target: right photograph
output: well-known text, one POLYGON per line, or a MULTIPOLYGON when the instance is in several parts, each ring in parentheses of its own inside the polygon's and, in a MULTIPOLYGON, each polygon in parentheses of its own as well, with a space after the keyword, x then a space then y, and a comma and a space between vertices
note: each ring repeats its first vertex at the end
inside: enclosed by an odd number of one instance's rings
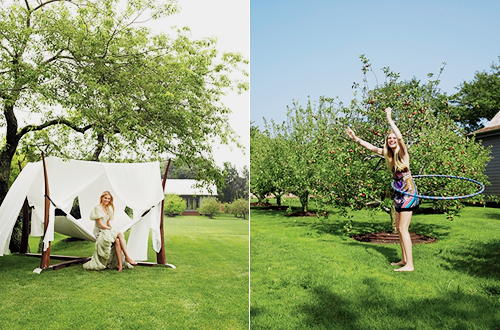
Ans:
POLYGON ((250 115, 250 329, 491 329, 500 330, 498 307, 500 296, 500 77, 500 45, 498 41, 500 6, 499 1, 315 1, 250 0, 251 85, 250 115))

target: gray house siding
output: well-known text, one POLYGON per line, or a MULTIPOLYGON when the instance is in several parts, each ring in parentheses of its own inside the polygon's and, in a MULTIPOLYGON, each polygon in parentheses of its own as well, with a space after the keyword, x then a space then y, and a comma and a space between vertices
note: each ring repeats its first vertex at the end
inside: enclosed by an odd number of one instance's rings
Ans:
POLYGON ((491 186, 486 186, 484 193, 486 195, 495 195, 500 197, 500 130, 496 130, 494 131, 486 132, 482 134, 477 134, 475 139, 481 140, 484 147, 492 146, 491 152, 490 156, 493 157, 487 165, 484 173, 488 176, 491 186))

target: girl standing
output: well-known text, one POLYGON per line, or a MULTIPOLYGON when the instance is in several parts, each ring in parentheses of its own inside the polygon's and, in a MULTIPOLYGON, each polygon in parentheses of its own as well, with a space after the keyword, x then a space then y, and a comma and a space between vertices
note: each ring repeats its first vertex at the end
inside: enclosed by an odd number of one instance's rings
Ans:
MULTIPOLYGON (((357 137, 351 129, 347 127, 347 133, 351 139, 363 147, 373 152, 384 156, 388 169, 392 171, 396 188, 402 191, 417 195, 417 191, 416 187, 411 176, 410 167, 410 158, 401 133, 391 117, 392 111, 391 107, 385 109, 387 120, 392 130, 387 136, 385 140, 384 148, 379 148, 357 137)), ((396 226, 398 230, 400 244, 402 251, 402 259, 398 262, 391 263, 391 265, 401 265, 402 267, 394 271, 413 271, 414 269, 412 254, 412 242, 408 231, 413 211, 418 208, 419 198, 396 192, 394 199, 396 214, 396 226)))

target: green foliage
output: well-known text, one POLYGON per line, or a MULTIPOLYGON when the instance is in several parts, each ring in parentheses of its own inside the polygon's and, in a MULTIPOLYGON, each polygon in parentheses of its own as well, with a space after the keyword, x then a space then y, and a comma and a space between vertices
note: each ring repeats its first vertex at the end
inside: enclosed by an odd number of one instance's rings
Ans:
POLYGON ((246 219, 246 217, 249 213, 249 203, 248 199, 236 199, 230 206, 230 213, 236 216, 236 217, 240 217, 244 219, 246 219))
POLYGON ((450 115, 458 124, 462 125, 469 133, 482 128, 482 119, 491 120, 500 110, 500 64, 492 63, 490 72, 476 72, 472 81, 468 82, 464 81, 459 87, 459 92, 450 97, 450 101, 453 105, 450 115))
MULTIPOLYGON (((417 80, 399 81, 399 74, 391 72, 389 68, 383 68, 385 79, 380 85, 375 77, 375 86, 370 89, 367 74, 372 72, 371 63, 362 55, 364 78, 362 85, 354 83, 353 87, 355 98, 347 107, 331 98, 321 97, 316 105, 309 102, 304 107, 295 102, 288 110, 286 122, 278 125, 273 122, 262 132, 254 130, 251 142, 251 170, 252 176, 251 189, 259 198, 273 191, 292 193, 300 199, 304 211, 308 208, 309 196, 313 196, 319 212, 332 205, 350 210, 371 206, 380 206, 389 213, 393 191, 390 184, 393 180, 382 157, 368 151, 351 140, 346 133, 346 128, 351 127, 359 137, 382 149, 389 128, 384 111, 386 107, 393 107, 393 118, 402 133, 410 154, 412 174, 444 174, 462 176, 474 179, 485 184, 490 184, 483 172, 489 159, 490 149, 484 147, 457 125, 446 113, 451 107, 443 97, 438 88, 440 78, 423 83, 417 80)), ((477 187, 469 182, 448 179, 438 180, 419 180, 417 184, 420 194, 439 196, 464 195, 477 191, 477 187)), ((434 201, 433 207, 443 212, 456 212, 460 211, 462 200, 434 201)), ((480 195, 466 201, 484 203, 484 195, 480 195)))
POLYGON ((174 194, 168 194, 165 196, 164 209, 164 214, 170 217, 173 217, 178 214, 181 214, 186 208, 186 201, 178 195, 174 194))
POLYGON ((244 198, 248 199, 248 185, 249 175, 247 166, 244 166, 240 177, 237 168, 229 162, 224 162, 224 184, 218 186, 217 193, 221 202, 231 202, 239 198, 244 198))
POLYGON ((149 29, 135 26, 144 13, 156 19, 179 12, 175 0, 134 1, 123 7, 117 0, 81 1, 45 0, 37 3, 17 2, 0 8, 0 28, 4 41, 0 50, 0 96, 2 103, 0 126, 6 127, 6 142, 0 150, 0 201, 6 193, 11 160, 20 142, 27 148, 66 158, 114 161, 128 159, 142 160, 152 158, 161 158, 166 152, 182 164, 198 165, 197 179, 222 182, 221 172, 213 160, 212 143, 216 138, 225 144, 233 142, 240 146, 235 133, 228 123, 229 109, 220 102, 221 97, 230 91, 248 89, 247 74, 242 68, 249 62, 239 54, 217 52, 215 38, 194 39, 187 29, 173 31, 173 36, 163 34, 155 35, 149 29), (39 115, 41 122, 23 126, 17 121, 14 111, 19 109, 39 115))
POLYGON ((199 210, 200 214, 208 216, 211 220, 215 215, 222 213, 220 205, 216 198, 205 198, 207 199, 203 199, 202 204, 199 210))

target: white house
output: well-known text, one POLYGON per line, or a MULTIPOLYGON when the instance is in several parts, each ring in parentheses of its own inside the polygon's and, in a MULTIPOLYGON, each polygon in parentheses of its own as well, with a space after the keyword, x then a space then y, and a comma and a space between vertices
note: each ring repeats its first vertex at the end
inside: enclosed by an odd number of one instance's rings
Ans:
POLYGON ((164 193, 167 194, 175 194, 181 197, 186 200, 187 208, 182 214, 199 215, 198 210, 202 204, 204 198, 211 196, 217 196, 217 189, 216 185, 209 185, 209 187, 197 187, 201 182, 191 179, 167 179, 166 181, 164 193))

